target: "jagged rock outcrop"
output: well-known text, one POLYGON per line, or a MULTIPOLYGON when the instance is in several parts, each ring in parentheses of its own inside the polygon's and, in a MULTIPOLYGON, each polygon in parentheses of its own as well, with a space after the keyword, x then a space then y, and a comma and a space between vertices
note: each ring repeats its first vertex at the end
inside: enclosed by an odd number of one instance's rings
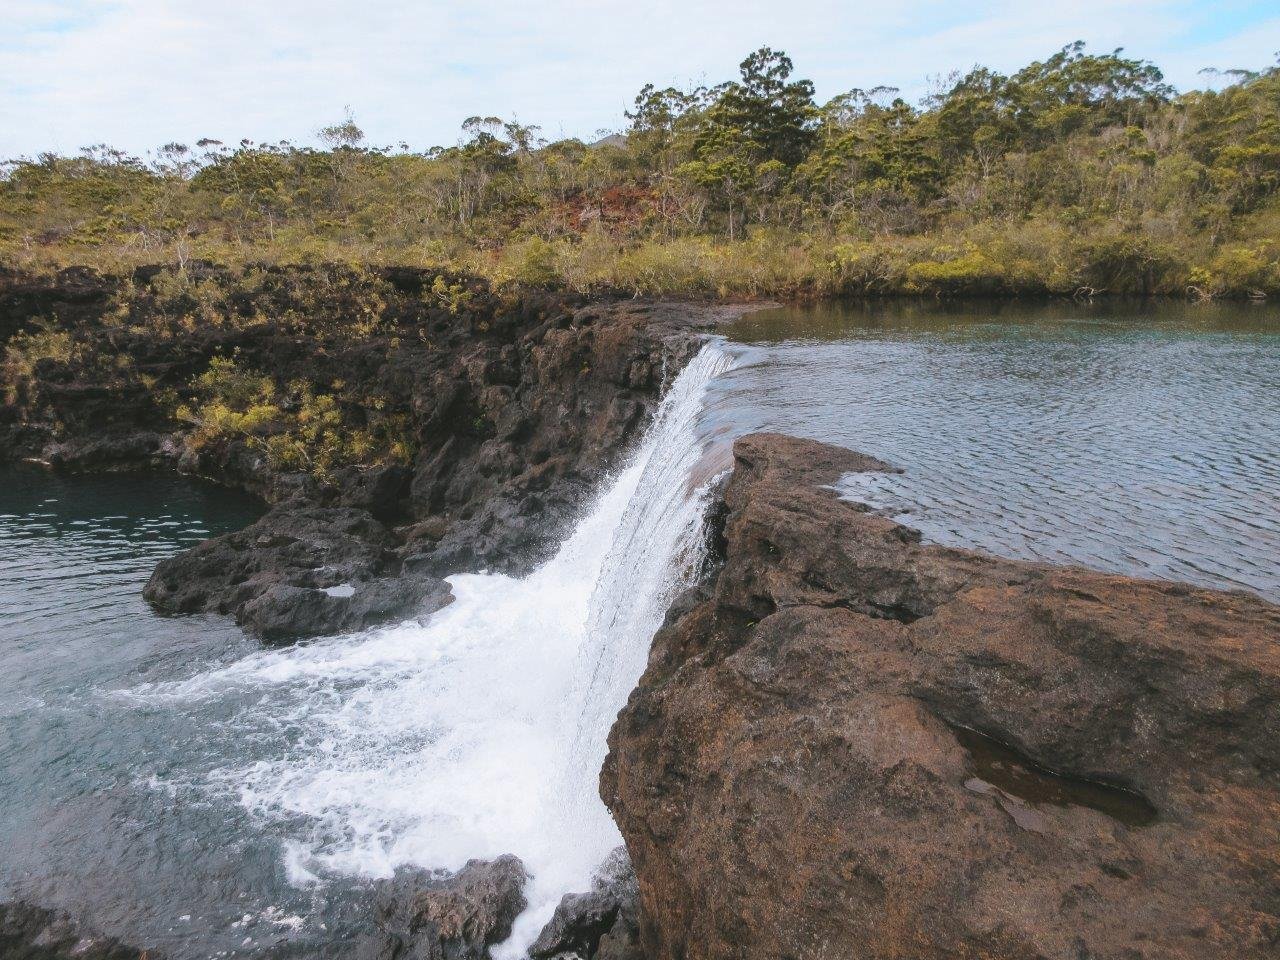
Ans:
POLYGON ((624 846, 615 849, 599 870, 590 892, 566 895, 557 907, 551 920, 530 947, 529 954, 535 960, 644 960, 639 944, 638 893, 635 874, 624 846))
MULTIPOLYGON (((528 905, 523 890, 529 878, 521 859, 509 854, 490 861, 471 860, 458 872, 406 870, 379 884, 375 900, 373 929, 355 944, 355 958, 364 960, 489 960, 491 947, 509 938, 516 918, 528 905)), ((528 953, 536 960, 640 960, 636 880, 624 847, 618 847, 602 865, 589 892, 566 895, 528 953)))
POLYGON ((152 951, 135 949, 117 940, 90 931, 66 914, 15 901, 0 903, 0 957, 4 960, 162 960, 159 954, 152 951))
POLYGON ((600 789, 623 833, 638 876, 643 946, 651 960, 927 958, 1094 960, 1260 960, 1280 955, 1280 609, 1247 595, 1002 560, 921 543, 917 533, 822 489, 843 473, 883 466, 847 451, 773 434, 739 439, 724 499, 723 564, 696 604, 675 616, 655 639, 648 668, 613 729, 600 789))
POLYGON ((240 623, 267 641, 283 642, 314 635, 351 631, 398 618, 425 616, 452 600, 448 585, 434 576, 404 574, 396 551, 402 541, 366 511, 350 507, 322 507, 291 502, 278 506, 249 528, 206 541, 158 564, 143 594, 157 609, 171 613, 211 611, 233 616, 240 623))
POLYGON ((522 890, 528 876, 520 859, 509 855, 490 861, 471 860, 457 873, 443 876, 412 871, 384 884, 377 898, 374 929, 356 947, 357 960, 488 960, 489 947, 509 937, 515 917, 527 906, 522 890))

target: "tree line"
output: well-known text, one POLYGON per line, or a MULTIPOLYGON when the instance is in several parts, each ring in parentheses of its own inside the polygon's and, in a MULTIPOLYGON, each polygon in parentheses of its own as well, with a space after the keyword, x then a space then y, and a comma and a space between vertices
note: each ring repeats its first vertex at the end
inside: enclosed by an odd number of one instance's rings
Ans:
POLYGON ((519 283, 712 293, 877 292, 1128 292, 1255 296, 1280 292, 1280 69, 1226 72, 1214 89, 1177 93, 1154 64, 1114 52, 1094 54, 1078 41, 1009 75, 981 67, 948 78, 918 104, 891 88, 854 89, 821 103, 785 53, 765 47, 744 58, 735 80, 689 89, 645 85, 625 114, 625 129, 596 143, 543 140, 538 127, 493 117, 470 117, 457 143, 423 152, 370 146, 352 116, 319 131, 320 147, 255 142, 170 144, 143 159, 100 145, 71 156, 49 154, 7 162, 0 174, 0 256, 18 264, 324 260, 436 263, 519 283))

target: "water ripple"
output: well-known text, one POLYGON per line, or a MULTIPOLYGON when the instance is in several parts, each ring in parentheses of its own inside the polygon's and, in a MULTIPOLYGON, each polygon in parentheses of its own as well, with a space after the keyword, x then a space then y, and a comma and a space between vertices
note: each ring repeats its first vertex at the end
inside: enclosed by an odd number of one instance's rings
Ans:
POLYGON ((848 477, 843 490, 899 515, 934 541, 1026 559, 1079 563, 1116 572, 1248 590, 1280 600, 1280 313, 1219 309, 1196 316, 1128 317, 1075 307, 986 316, 979 309, 947 314, 912 312, 908 309, 781 311, 749 317, 730 334, 751 344, 752 361, 721 380, 707 416, 740 432, 765 428, 834 442, 884 458, 907 472, 874 481, 848 477))

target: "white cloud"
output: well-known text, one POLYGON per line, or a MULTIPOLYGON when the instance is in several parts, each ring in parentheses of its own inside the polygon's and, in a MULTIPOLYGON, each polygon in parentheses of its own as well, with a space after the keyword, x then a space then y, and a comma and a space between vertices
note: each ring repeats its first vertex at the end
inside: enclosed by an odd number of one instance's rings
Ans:
POLYGON ((989 0, 963 5, 932 0, 907 0, 896 5, 830 0, 620 3, 585 0, 507 0, 465 4, 425 0, 222 0, 78 0, 4 0, 8 37, 0 40, 0 157, 52 148, 67 151, 103 140, 137 152, 174 139, 191 142, 200 137, 304 140, 350 105, 373 142, 424 145, 453 141, 462 118, 475 113, 511 115, 543 125, 547 135, 587 135, 622 124, 621 112, 642 84, 726 79, 746 52, 764 43, 787 50, 824 97, 854 86, 890 83, 918 95, 927 75, 983 63, 1008 70, 1080 37, 1105 50, 1118 45, 1168 66, 1175 83, 1192 86, 1200 66, 1263 66, 1280 46, 1280 18, 1199 46, 1193 38, 1207 5, 1175 0, 1085 0, 1065 5, 989 0))

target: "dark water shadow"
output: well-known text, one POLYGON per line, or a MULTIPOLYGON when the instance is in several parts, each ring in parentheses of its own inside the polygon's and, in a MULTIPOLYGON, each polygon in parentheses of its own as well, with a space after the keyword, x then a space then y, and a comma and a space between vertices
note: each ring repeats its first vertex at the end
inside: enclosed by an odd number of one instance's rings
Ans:
POLYGON ((951 725, 952 732, 969 755, 971 777, 965 784, 968 789, 1004 800, 1013 799, 1013 803, 1001 804, 1023 828, 1042 831, 1041 819, 1031 812, 1023 816, 1016 801, 1034 806, 1086 807, 1100 812, 1128 827, 1137 828, 1149 826, 1158 820, 1158 811, 1145 797, 1133 790, 1097 781, 1069 776, 1047 768, 998 740, 964 727, 951 725))

